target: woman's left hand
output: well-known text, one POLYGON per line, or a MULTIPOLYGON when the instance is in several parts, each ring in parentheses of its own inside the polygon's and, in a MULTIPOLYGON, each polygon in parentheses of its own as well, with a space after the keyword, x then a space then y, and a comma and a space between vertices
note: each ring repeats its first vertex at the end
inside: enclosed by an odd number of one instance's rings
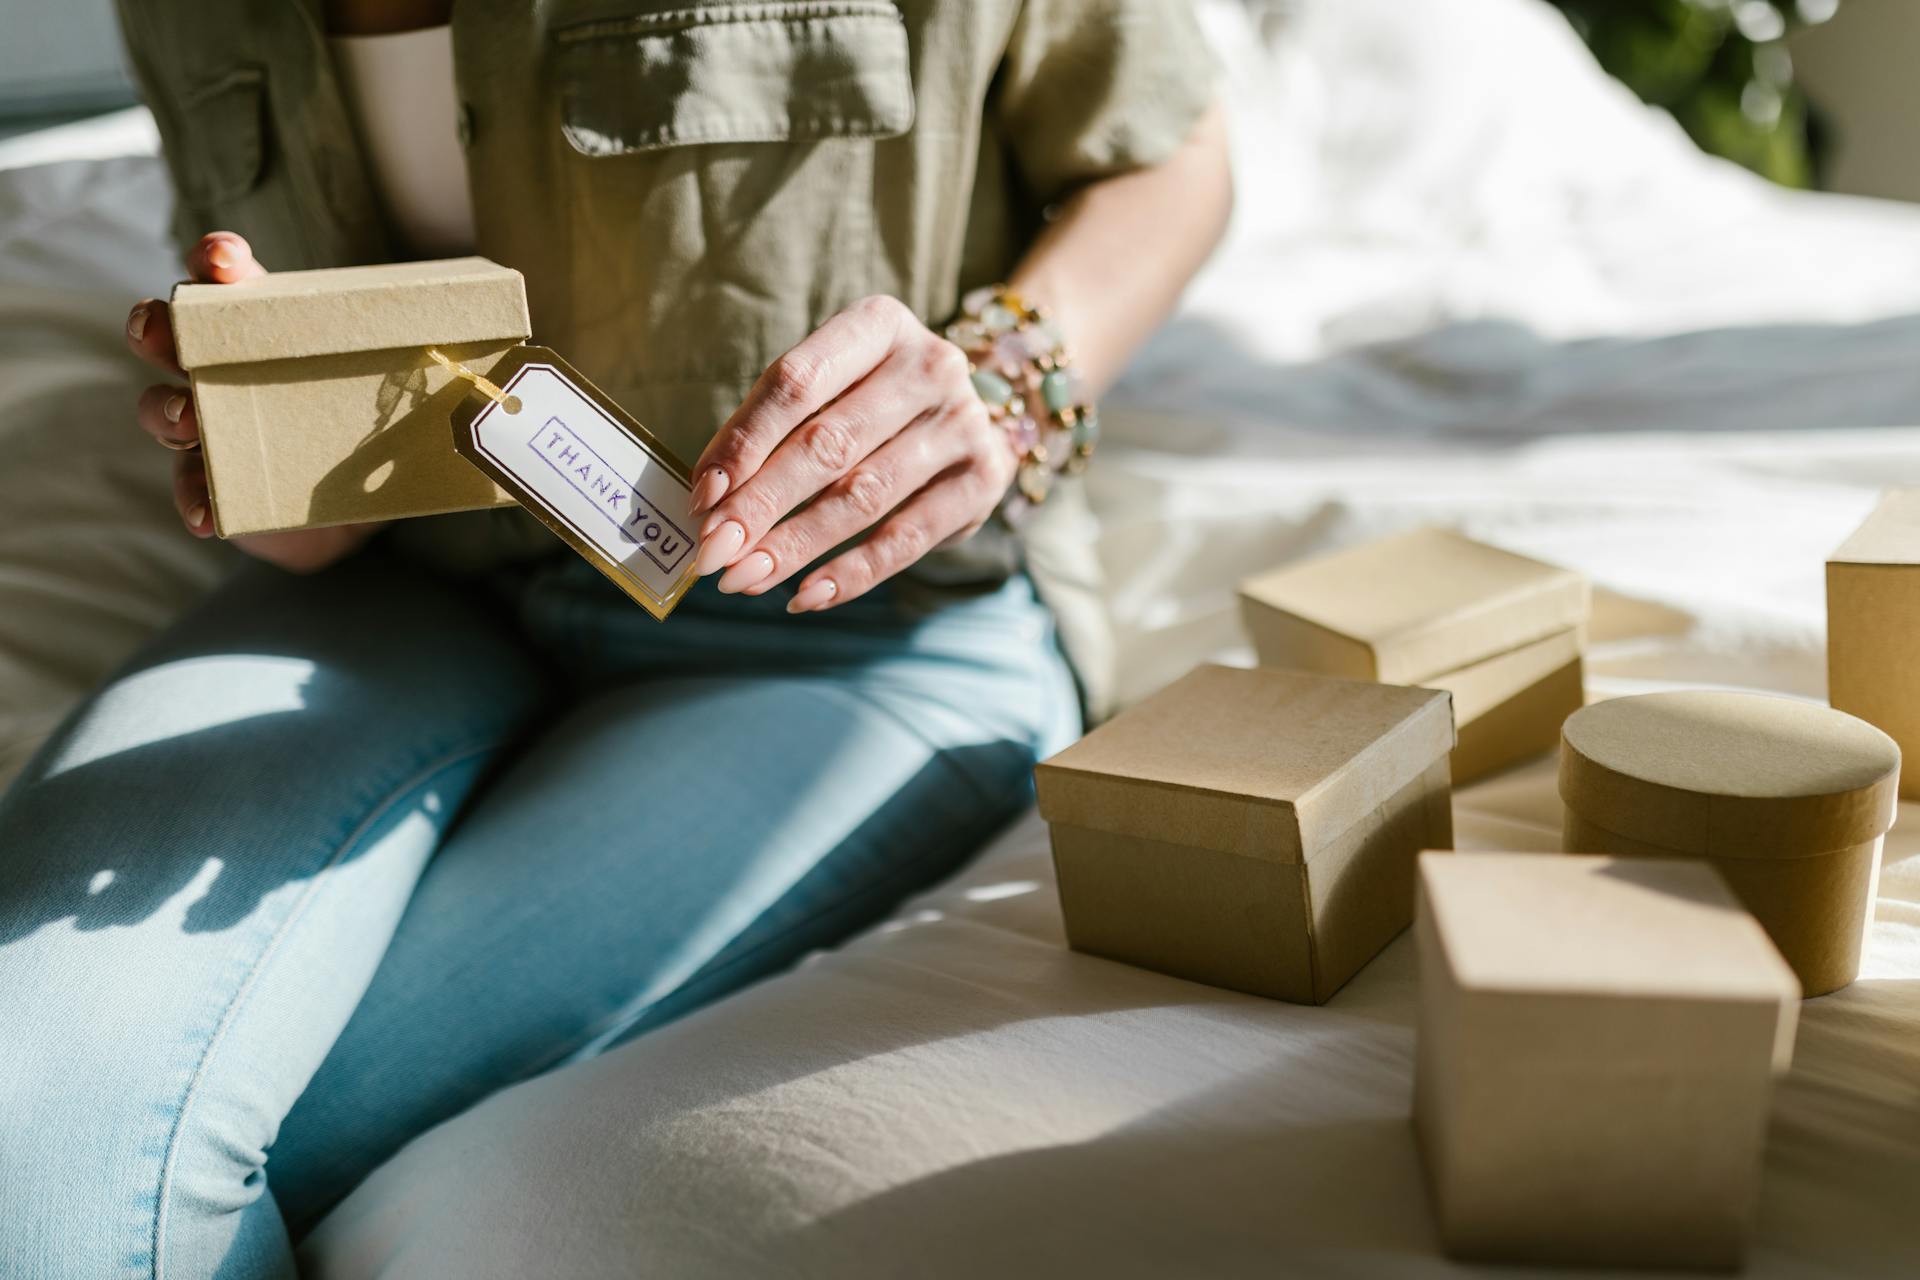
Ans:
POLYGON ((934 549, 974 533, 993 513, 1014 478, 1018 461, 1007 433, 992 420, 970 380, 967 358, 959 348, 923 325, 906 305, 890 297, 870 297, 845 308, 767 369, 694 466, 693 515, 706 513, 695 570, 703 575, 724 568, 718 589, 758 596, 849 539, 866 532, 862 542, 807 574, 787 608, 811 613, 857 597, 934 549))

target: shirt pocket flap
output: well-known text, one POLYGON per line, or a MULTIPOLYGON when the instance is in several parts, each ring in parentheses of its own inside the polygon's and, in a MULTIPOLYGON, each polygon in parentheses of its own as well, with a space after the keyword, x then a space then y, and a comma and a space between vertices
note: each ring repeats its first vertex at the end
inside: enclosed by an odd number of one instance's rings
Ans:
POLYGON ((789 0, 602 20, 557 30, 562 129, 569 146, 583 155, 600 157, 639 153, 688 144, 773 142, 898 136, 912 127, 914 108, 906 29, 894 4, 869 0, 789 0))
POLYGON ((260 183, 264 164, 264 135, 265 73, 261 67, 241 66, 227 70, 182 94, 179 106, 183 127, 174 142, 186 149, 185 163, 175 167, 185 200, 197 206, 216 206, 244 195, 260 183))

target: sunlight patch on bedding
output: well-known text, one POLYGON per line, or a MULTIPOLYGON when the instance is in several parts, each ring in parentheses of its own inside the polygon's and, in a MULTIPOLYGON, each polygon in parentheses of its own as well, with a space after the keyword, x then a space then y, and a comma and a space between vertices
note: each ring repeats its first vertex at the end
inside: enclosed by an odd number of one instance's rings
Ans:
POLYGON ((979 886, 966 890, 964 895, 967 900, 974 902, 990 902, 1029 893, 1039 888, 1038 882, 1031 880, 1014 880, 989 885, 979 886))
POLYGON ((887 934, 899 932, 917 925, 937 922, 945 918, 944 914, 936 909, 926 908, 914 912, 909 915, 884 922, 872 930, 876 934, 887 934))
POLYGON ((224 655, 168 663, 127 677, 103 692, 71 738, 62 747, 48 769, 49 778, 117 754, 256 717, 301 710, 305 707, 304 689, 316 669, 310 660, 252 655, 224 655), (169 708, 165 718, 154 713, 160 705, 169 708))

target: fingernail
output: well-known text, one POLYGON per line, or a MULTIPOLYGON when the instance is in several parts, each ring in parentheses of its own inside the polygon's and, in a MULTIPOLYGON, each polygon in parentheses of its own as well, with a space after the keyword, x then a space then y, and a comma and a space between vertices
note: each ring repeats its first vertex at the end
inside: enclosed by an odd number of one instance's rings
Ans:
POLYGON ((163 404, 163 415, 169 423, 178 424, 181 420, 187 402, 185 394, 176 394, 169 397, 163 404))
POLYGON ((703 531, 700 549, 695 562, 695 571, 698 576, 709 574, 729 563, 745 544, 745 530, 737 521, 727 520, 709 534, 703 531))
POLYGON ((131 340, 138 342, 142 339, 149 318, 148 307, 144 303, 136 306, 131 312, 127 322, 127 332, 131 340))
POLYGON ((795 614, 817 610, 831 601, 837 594, 837 584, 831 579, 818 579, 802 588, 788 603, 787 610, 790 614, 795 614))
POLYGON ((206 520, 208 515, 208 509, 205 503, 197 503, 190 507, 187 513, 187 521, 190 528, 197 531, 206 520))
POLYGON ((226 241, 216 241, 207 249, 207 257, 211 266, 221 269, 227 269, 236 265, 237 260, 232 248, 226 241))
POLYGON ((729 484, 729 478, 725 470, 715 467, 707 470, 696 485, 691 498, 690 514, 697 514, 708 510, 724 496, 729 484))
POLYGON ((765 551, 756 551, 728 569, 721 577, 717 585, 722 593, 735 593, 751 587, 765 579, 772 573, 774 566, 773 558, 765 551))
POLYGON ((199 444, 197 439, 183 440, 162 436, 155 437, 162 446, 175 451, 188 451, 197 448, 199 444))
POLYGON ((703 540, 711 536, 722 522, 726 521, 729 517, 722 513, 714 512, 704 521, 698 536, 703 540))

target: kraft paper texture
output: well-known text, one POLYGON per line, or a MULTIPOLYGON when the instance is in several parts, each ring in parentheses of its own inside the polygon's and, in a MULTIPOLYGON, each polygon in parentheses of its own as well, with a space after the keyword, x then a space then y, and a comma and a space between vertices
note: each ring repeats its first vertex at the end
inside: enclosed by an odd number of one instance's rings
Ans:
POLYGON ((1207 665, 1111 720, 1035 769, 1041 815, 1049 821, 1069 943, 1077 949, 1215 985, 1304 1003, 1325 1001, 1411 920, 1413 859, 1419 850, 1452 841, 1448 753, 1453 743, 1448 694, 1293 673, 1207 665))
POLYGON ((1444 529, 1426 528, 1289 565, 1241 584, 1242 617, 1264 665, 1394 683, 1417 684, 1584 624, 1590 611, 1590 589, 1582 574, 1491 547, 1444 529))
POLYGON ((483 375, 530 333, 520 274, 478 258, 452 261, 275 274, 234 285, 180 285, 173 294, 173 323, 182 363, 190 374, 207 467, 215 528, 223 536, 396 519, 510 504, 511 497, 453 451, 450 416, 469 388, 425 354, 430 345, 483 375))
POLYGON ((1755 1212, 1771 1087, 1790 1057, 1799 988, 1765 936, 1708 868, 1688 860, 1639 861, 1523 854, 1428 854, 1421 859, 1416 933, 1421 985, 1416 1060, 1415 1127, 1446 1250, 1462 1260, 1613 1266, 1731 1267, 1741 1261, 1755 1212))
MULTIPOLYGON (((1916 637, 1920 637, 1920 489, 1890 492, 1858 531, 1830 558, 1826 568, 1828 616, 1828 676, 1830 704, 1863 719, 1890 735, 1906 756, 1920 748, 1920 662, 1915 661, 1916 637)), ((1919 769, 1901 778, 1900 793, 1905 798, 1920 798, 1919 769)))
POLYGON ((1054 823, 1290 863, 1306 861, 1444 757, 1454 744, 1449 699, 1446 693, 1262 669, 1248 670, 1207 664, 1133 707, 1035 768, 1040 814, 1054 823))
POLYGON ((1414 860, 1422 848, 1452 844, 1451 795, 1446 760, 1442 758, 1306 864, 1282 863, 1209 849, 1055 823, 1050 830, 1067 939, 1074 949, 1212 985, 1298 1003, 1323 1004, 1412 921, 1414 860))
POLYGON ((1583 709, 1565 723, 1558 785, 1566 808, 1563 844, 1569 852, 1708 859, 1764 926, 1810 996, 1835 990, 1857 977, 1877 882, 1882 836, 1893 824, 1900 759, 1894 742, 1865 722, 1820 705, 1783 697, 1715 691, 1681 691, 1615 699, 1583 709))
POLYGON ((1454 781, 1457 786, 1485 777, 1526 759, 1553 751, 1558 744, 1565 720, 1584 705, 1584 673, 1579 632, 1568 631, 1470 667, 1425 682, 1425 687, 1445 689, 1454 696, 1458 740, 1452 755, 1454 781))

